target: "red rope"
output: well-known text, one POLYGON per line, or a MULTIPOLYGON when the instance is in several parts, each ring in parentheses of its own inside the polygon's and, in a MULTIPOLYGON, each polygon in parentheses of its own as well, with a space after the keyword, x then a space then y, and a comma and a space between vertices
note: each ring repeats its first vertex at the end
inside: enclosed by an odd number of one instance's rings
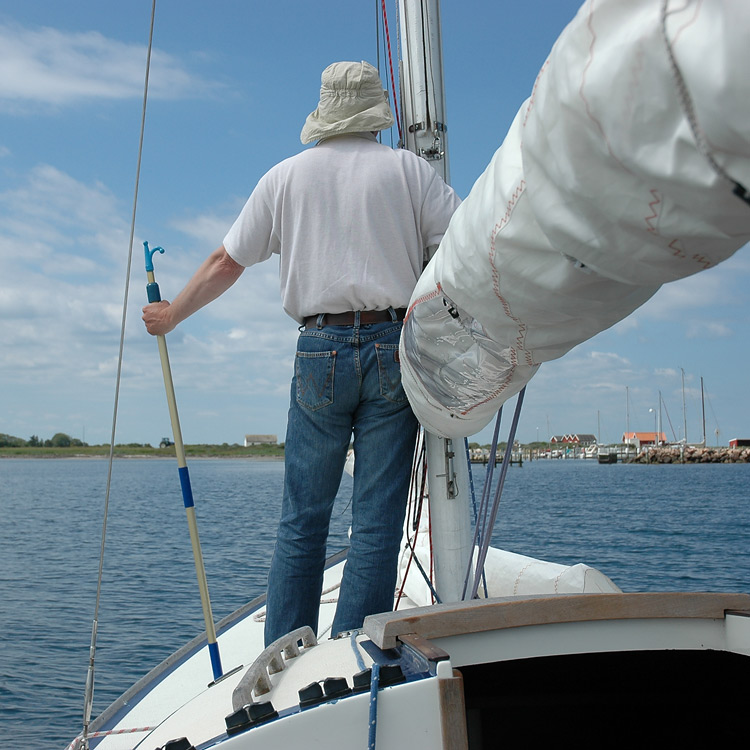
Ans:
POLYGON ((388 24, 385 0, 381 0, 382 14, 387 47, 393 98, 393 106, 395 113, 395 117, 399 135, 399 141, 403 141, 401 122, 398 108, 397 97, 397 92, 393 68, 392 54, 388 24))

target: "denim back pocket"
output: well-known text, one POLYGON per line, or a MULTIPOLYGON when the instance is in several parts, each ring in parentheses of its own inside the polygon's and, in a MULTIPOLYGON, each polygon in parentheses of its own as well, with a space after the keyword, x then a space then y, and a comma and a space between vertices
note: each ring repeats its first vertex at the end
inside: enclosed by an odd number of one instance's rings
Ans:
POLYGON ((311 410, 318 410, 333 403, 334 394, 333 389, 336 351, 316 352, 305 352, 297 351, 295 365, 296 389, 296 397, 299 404, 311 410))
POLYGON ((405 403, 407 398, 401 383, 401 374, 399 360, 399 344, 376 343, 375 346, 377 355, 380 390, 381 395, 388 400, 395 403, 405 403))

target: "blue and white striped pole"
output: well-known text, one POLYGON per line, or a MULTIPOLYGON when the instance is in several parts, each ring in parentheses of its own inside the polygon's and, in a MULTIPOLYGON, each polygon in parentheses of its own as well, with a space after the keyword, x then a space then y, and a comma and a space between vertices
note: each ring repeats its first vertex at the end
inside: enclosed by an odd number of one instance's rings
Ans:
MULTIPOLYGON (((218 680, 223 674, 211 607, 205 570, 201 549, 195 513, 195 508, 185 455, 165 337, 158 334, 157 339, 172 429, 184 505, 186 512, 203 610, 209 652, 214 679, 218 680)), ((154 276, 152 257, 155 252, 165 253, 161 246, 150 250, 147 242, 144 242, 145 262, 148 283, 146 289, 149 303, 161 301, 160 291, 154 276)))

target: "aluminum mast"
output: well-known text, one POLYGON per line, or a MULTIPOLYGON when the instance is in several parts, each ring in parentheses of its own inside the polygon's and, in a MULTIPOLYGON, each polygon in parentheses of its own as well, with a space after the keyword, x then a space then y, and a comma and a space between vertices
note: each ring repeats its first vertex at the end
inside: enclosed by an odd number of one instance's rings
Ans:
MULTIPOLYGON (((400 0, 400 25, 403 48, 399 72, 400 80, 404 146, 426 160, 449 183, 448 149, 443 72, 441 29, 439 0, 400 0)), ((444 439, 426 432, 427 465, 436 590, 442 602, 453 602, 461 600, 466 575, 471 559, 472 538, 469 515, 469 482, 464 440, 444 439)))

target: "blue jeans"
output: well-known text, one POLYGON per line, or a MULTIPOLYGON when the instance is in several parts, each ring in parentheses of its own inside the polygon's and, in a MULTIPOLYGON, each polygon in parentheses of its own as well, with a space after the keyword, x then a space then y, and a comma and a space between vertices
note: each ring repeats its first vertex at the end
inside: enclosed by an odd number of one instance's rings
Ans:
POLYGON ((350 548, 344 570, 332 634, 361 627, 365 615, 392 609, 399 551, 417 424, 401 385, 398 351, 401 322, 389 322, 357 326, 329 326, 305 329, 299 337, 285 445, 285 479, 280 526, 269 574, 265 631, 266 645, 299 626, 310 625, 316 632, 330 519, 352 434, 355 454, 350 548))

